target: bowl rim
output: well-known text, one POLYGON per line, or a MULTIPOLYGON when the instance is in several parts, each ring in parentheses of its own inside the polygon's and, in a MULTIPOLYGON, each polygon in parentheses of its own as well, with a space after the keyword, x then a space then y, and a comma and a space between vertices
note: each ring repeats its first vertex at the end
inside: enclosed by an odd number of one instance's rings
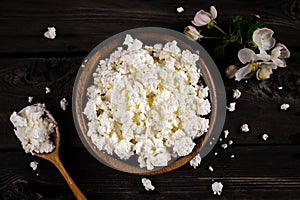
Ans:
MULTIPOLYGON (((102 163, 110 167, 127 173, 149 175, 159 174, 171 171, 180 167, 185 164, 199 153, 201 158, 203 158, 212 150, 221 134, 226 116, 226 94, 224 84, 218 68, 206 50, 198 43, 187 38, 184 34, 174 30, 158 27, 141 27, 127 30, 116 34, 108 38, 101 42, 85 57, 83 62, 77 73, 72 92, 72 111, 74 123, 78 134, 81 141, 92 156, 102 163), (174 36, 175 38, 179 37, 181 41, 185 43, 200 54, 199 59, 200 65, 206 66, 205 69, 201 68, 201 70, 205 70, 209 77, 205 79, 211 79, 213 83, 209 88, 210 92, 210 99, 211 105, 213 97, 216 101, 216 105, 212 105, 212 113, 215 122, 211 128, 211 123, 208 131, 210 131, 209 137, 207 136, 208 132, 201 136, 201 144, 198 152, 194 151, 188 155, 177 159, 172 164, 178 162, 175 166, 168 166, 152 170, 147 170, 140 168, 142 170, 134 170, 125 168, 125 169, 117 168, 111 165, 115 162, 114 159, 110 159, 108 154, 103 156, 109 160, 107 162, 100 158, 95 149, 92 148, 86 139, 80 125, 77 117, 78 109, 77 89, 81 86, 80 81, 81 75, 85 67, 97 52, 111 41, 122 37, 123 42, 127 33, 132 35, 139 32, 157 34, 162 33, 174 36)), ((95 64, 92 68, 91 73, 95 71, 96 67, 95 64)), ((143 45, 145 45, 144 40, 134 36, 133 37, 143 41, 143 45)), ((162 43, 160 40, 155 43, 162 43)), ((99 60, 98 58, 96 65, 98 64, 99 60)), ((183 48, 179 47, 182 51, 183 48)), ((121 43, 119 46, 123 46, 121 43)), ((115 52, 115 49, 111 50, 115 52)), ((210 124, 211 122, 211 116, 210 118, 210 124)), ((86 95, 86 92, 83 93, 86 95)), ((205 80, 206 86, 207 84, 205 80)))

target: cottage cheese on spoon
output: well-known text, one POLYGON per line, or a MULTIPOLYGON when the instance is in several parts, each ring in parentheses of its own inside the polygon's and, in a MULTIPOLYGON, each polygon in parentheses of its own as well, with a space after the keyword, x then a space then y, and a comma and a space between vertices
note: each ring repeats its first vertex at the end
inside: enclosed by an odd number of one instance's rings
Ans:
POLYGON ((30 154, 39 153, 48 153, 53 151, 55 147, 50 138, 51 134, 55 133, 56 123, 46 115, 45 111, 46 111, 44 104, 36 104, 34 105, 28 106, 23 109, 19 112, 13 112, 11 116, 10 115, 10 120, 13 124, 15 128, 14 131, 16 135, 21 142, 22 146, 26 153, 32 153, 30 154))
POLYGON ((172 157, 185 156, 192 152, 195 145, 194 139, 199 137, 209 129, 209 120, 207 116, 212 110, 208 98, 208 88, 199 82, 200 71, 196 66, 199 56, 187 50, 181 50, 177 45, 176 40, 165 44, 156 44, 152 46, 144 46, 142 42, 127 35, 123 44, 128 48, 119 47, 107 58, 100 61, 95 73, 93 75, 95 83, 87 89, 88 100, 84 112, 88 119, 88 135, 99 150, 103 150, 110 154, 115 154, 121 159, 129 159, 132 155, 137 154, 140 168, 146 167, 149 171, 155 167, 166 166, 172 157))

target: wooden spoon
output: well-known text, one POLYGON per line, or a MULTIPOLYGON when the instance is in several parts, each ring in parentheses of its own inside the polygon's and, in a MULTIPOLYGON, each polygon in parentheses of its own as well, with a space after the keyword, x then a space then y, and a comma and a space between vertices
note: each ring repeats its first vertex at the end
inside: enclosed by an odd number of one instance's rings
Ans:
POLYGON ((53 117, 48 110, 44 109, 46 114, 56 125, 54 138, 55 148, 52 152, 48 153, 35 153, 35 155, 39 157, 47 160, 53 163, 58 169, 61 173, 68 184, 74 195, 78 200, 85 200, 87 199, 81 191, 67 172, 64 167, 59 157, 60 136, 60 134, 59 129, 57 123, 53 117))

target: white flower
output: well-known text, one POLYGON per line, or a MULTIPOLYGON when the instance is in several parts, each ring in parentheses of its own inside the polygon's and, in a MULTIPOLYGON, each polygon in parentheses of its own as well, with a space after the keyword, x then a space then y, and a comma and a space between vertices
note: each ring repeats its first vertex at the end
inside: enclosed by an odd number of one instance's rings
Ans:
POLYGON ((276 42, 275 38, 272 37, 274 33, 274 31, 270 29, 266 28, 257 28, 253 33, 252 38, 254 42, 255 42, 259 49, 261 54, 265 54, 265 51, 270 49, 273 48, 276 42))
POLYGON ((271 52, 271 59, 275 65, 276 64, 279 67, 286 67, 286 63, 284 59, 284 58, 288 58, 290 57, 290 53, 286 46, 284 44, 278 43, 277 43, 275 47, 271 52))
POLYGON ((193 21, 191 22, 196 26, 204 26, 210 23, 212 21, 210 20, 216 19, 217 15, 217 11, 215 7, 213 6, 211 6, 210 9, 210 13, 207 12, 203 10, 198 11, 195 16, 193 21))
POLYGON ((257 54, 252 50, 248 48, 243 48, 245 49, 241 49, 238 53, 238 57, 240 61, 244 64, 248 64, 247 65, 237 70, 235 74, 235 79, 236 81, 240 81, 241 79, 245 79, 249 78, 253 75, 256 70, 257 72, 257 76, 258 80, 269 78, 270 74, 272 74, 272 69, 276 69, 276 65, 274 63, 270 62, 265 62, 269 60, 269 56, 264 56, 261 54, 257 54))
POLYGON ((197 40, 203 37, 204 36, 201 36, 198 30, 193 26, 187 26, 184 30, 185 35, 190 39, 195 41, 196 40, 197 40))

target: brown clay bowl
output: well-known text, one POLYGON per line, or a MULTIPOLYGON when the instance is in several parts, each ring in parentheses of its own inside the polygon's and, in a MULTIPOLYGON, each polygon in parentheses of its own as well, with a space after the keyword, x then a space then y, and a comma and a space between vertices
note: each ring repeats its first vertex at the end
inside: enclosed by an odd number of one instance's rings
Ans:
POLYGON ((104 164, 115 169, 128 173, 144 175, 151 175, 163 173, 179 168, 188 162, 199 153, 202 158, 208 154, 212 149, 220 136, 224 124, 226 113, 226 95, 223 81, 217 67, 212 59, 203 47, 198 43, 190 40, 183 34, 173 30, 155 27, 145 27, 128 30, 115 35, 103 41, 91 51, 84 61, 78 72, 73 89, 73 95, 72 104, 73 116, 76 128, 80 138, 87 150, 97 159, 104 164), (140 167, 136 161, 136 157, 125 161, 120 159, 116 156, 109 155, 103 151, 98 150, 89 137, 86 135, 87 131, 87 120, 83 112, 85 106, 87 101, 87 88, 92 85, 93 81, 92 75, 97 67, 99 60, 106 58, 118 47, 121 46, 125 38, 126 34, 130 34, 131 36, 140 40, 146 45, 153 45, 157 43, 164 43, 175 40, 177 41, 178 45, 182 50, 187 49, 194 53, 199 52, 200 58, 197 64, 201 71, 204 82, 210 88, 210 99, 212 110, 209 116, 210 120, 210 126, 208 132, 196 140, 196 145, 193 150, 189 155, 175 159, 169 162, 168 166, 148 170, 140 167))

